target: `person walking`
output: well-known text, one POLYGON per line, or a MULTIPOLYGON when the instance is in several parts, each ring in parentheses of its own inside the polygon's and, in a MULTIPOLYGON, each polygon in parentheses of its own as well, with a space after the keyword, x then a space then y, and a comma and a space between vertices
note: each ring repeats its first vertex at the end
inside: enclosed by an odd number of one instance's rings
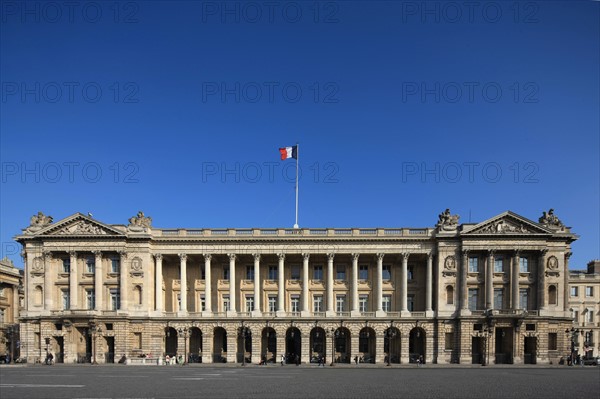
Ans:
POLYGON ((281 366, 283 366, 285 361, 285 356, 283 353, 281 356, 281 366))

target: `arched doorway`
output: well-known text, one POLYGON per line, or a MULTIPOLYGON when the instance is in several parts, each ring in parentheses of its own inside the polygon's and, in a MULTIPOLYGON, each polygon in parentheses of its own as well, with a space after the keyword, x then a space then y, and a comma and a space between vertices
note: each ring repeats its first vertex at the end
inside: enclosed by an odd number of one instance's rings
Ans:
POLYGON ((274 329, 270 327, 267 327, 262 330, 261 343, 261 354, 267 362, 275 363, 277 356, 277 340, 276 333, 274 329))
POLYGON ((202 334, 201 330, 197 327, 192 327, 191 329, 189 345, 189 350, 188 363, 202 363, 202 334))
POLYGON ((400 331, 395 327, 389 327, 384 333, 384 349, 385 357, 384 361, 386 362, 398 364, 400 363, 400 351, 401 347, 400 338, 401 340, 400 331))
POLYGON ((172 327, 167 327, 165 330, 165 357, 167 354, 170 358, 177 355, 178 339, 177 331, 172 327))
POLYGON ((311 330, 310 337, 310 346, 311 350, 310 357, 310 363, 318 363, 320 357, 326 358, 326 337, 325 330, 320 327, 316 327, 311 330))
POLYGON ((295 327, 292 327, 287 330, 286 335, 286 363, 291 364, 296 363, 297 359, 295 358, 298 357, 298 361, 300 361, 301 351, 301 335, 299 329, 295 327))
POLYGON ((350 345, 350 331, 344 327, 340 327, 335 330, 334 335, 334 342, 335 354, 334 358, 336 363, 350 363, 351 356, 350 345))
POLYGON ((237 333, 237 344, 236 361, 240 363, 251 363, 252 357, 252 337, 251 330, 247 327, 239 327, 237 333))
POLYGON ((425 331, 419 327, 415 327, 410 331, 409 338, 409 363, 416 363, 420 358, 423 365, 425 362, 425 337, 426 339, 425 331))
POLYGON ((213 332, 213 363, 227 363, 227 332, 224 328, 220 327, 216 327, 213 332))
POLYGON ((368 363, 375 363, 376 350, 375 337, 375 333, 373 329, 369 327, 364 327, 359 333, 359 357, 361 360, 361 362, 368 363))

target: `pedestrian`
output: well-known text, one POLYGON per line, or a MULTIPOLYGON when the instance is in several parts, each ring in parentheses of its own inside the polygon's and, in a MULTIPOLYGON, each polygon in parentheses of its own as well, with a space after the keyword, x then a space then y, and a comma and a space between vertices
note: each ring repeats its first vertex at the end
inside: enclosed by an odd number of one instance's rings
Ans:
POLYGON ((419 358, 419 365, 423 365, 424 363, 424 359, 422 355, 420 355, 419 358))
POLYGON ((281 356, 281 366, 283 366, 285 361, 285 356, 283 353, 281 356))
POLYGON ((295 360, 296 366, 299 366, 300 364, 300 358, 298 354, 295 355, 295 360))
POLYGON ((358 355, 356 355, 354 359, 356 365, 358 365, 358 355))

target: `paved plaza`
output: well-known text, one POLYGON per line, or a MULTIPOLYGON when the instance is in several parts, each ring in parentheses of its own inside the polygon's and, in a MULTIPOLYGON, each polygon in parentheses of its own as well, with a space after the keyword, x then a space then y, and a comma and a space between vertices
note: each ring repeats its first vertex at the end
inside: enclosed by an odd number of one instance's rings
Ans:
POLYGON ((502 367, 474 368, 454 366, 446 367, 359 367, 271 366, 261 367, 253 365, 244 368, 235 366, 124 366, 120 365, 102 366, 81 365, 73 366, 62 365, 48 366, 0 366, 0 395, 1 399, 20 398, 238 398, 467 398, 579 398, 597 398, 600 391, 600 369, 596 367, 502 367))

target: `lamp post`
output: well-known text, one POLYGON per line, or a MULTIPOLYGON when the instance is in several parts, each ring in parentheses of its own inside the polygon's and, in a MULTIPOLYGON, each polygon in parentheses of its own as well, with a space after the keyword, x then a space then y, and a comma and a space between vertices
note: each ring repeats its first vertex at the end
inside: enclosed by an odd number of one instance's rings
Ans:
POLYGON ((330 335, 332 339, 332 360, 330 366, 334 366, 335 360, 335 340, 345 335, 344 332, 339 329, 331 328, 330 333, 330 335))
MULTIPOLYGON (((95 323, 90 323, 90 327, 88 330, 88 335, 89 333, 92 339, 92 362, 93 366, 98 364, 96 360, 97 344, 97 338, 102 332, 101 327, 96 325, 95 323)), ((47 343, 49 343, 49 338, 47 338, 47 343)))
POLYGON ((249 327, 245 326, 243 320, 240 327, 238 330, 238 335, 242 340, 242 366, 245 366, 246 340, 247 338, 251 337, 251 331, 249 327))
POLYGON ((385 337, 388 341, 388 351, 387 362, 387 366, 391 366, 392 345, 392 340, 396 337, 397 333, 393 327, 389 327, 385 332, 385 337))
POLYGON ((567 329, 566 328, 565 333, 570 341, 571 345, 570 346, 570 358, 571 366, 574 362, 575 358, 575 347, 578 342, 578 338, 579 334, 583 335, 585 331, 577 329, 576 329, 572 327, 571 329, 567 329))
POLYGON ((179 337, 183 337, 184 339, 184 352, 183 361, 181 364, 182 366, 186 364, 187 362, 187 338, 189 333, 189 329, 186 327, 181 327, 178 329, 178 333, 179 337))
POLYGON ((7 334, 10 340, 10 360, 14 362, 15 356, 15 342, 16 338, 18 335, 18 324, 13 324, 15 325, 9 325, 7 328, 7 334))

